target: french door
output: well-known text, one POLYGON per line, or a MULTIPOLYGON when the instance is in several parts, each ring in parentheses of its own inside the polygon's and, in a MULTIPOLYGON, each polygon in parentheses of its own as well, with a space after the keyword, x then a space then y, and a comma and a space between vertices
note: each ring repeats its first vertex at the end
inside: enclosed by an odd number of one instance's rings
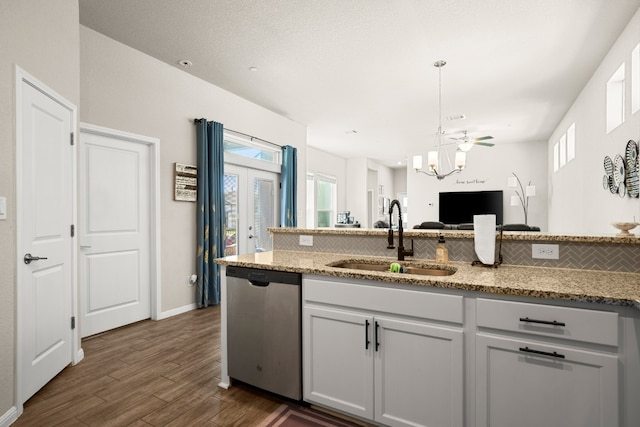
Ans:
POLYGON ((225 163, 225 175, 224 180, 226 231, 225 256, 268 251, 272 250, 272 239, 267 228, 277 226, 279 214, 279 175, 273 172, 264 171, 225 163))

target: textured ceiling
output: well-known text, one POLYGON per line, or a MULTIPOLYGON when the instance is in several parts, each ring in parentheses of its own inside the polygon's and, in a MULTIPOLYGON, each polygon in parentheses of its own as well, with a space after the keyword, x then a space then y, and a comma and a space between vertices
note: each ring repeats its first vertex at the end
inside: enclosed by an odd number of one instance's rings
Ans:
POLYGON ((309 145, 345 157, 371 157, 393 167, 409 153, 425 151, 432 146, 438 122, 438 71, 432 64, 442 58, 448 63, 442 70, 442 116, 465 114, 464 120, 442 122, 447 134, 469 129, 472 136, 493 135, 496 145, 517 142, 546 141, 637 9, 640 0, 210 0, 79 0, 81 24, 174 66, 183 58, 194 63, 185 71, 307 126, 309 145))

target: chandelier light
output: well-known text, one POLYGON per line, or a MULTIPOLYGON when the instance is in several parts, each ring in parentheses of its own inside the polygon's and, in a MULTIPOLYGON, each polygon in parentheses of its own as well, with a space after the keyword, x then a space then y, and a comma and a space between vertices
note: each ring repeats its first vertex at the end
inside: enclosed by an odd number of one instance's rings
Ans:
POLYGON ((434 67, 438 68, 439 76, 439 91, 438 96, 439 120, 434 145, 436 149, 428 152, 428 170, 422 170, 423 160, 421 155, 413 156, 413 167, 417 172, 436 177, 439 181, 456 172, 460 172, 466 166, 466 152, 460 149, 456 150, 453 165, 449 155, 444 147, 444 132, 442 129, 442 95, 441 72, 446 63, 443 59, 434 63, 434 67))

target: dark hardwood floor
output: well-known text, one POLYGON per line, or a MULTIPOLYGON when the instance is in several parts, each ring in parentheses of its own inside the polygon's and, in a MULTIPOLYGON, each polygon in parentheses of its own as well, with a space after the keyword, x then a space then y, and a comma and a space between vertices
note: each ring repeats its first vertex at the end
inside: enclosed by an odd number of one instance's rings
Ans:
POLYGON ((160 321, 146 320, 85 339, 82 343, 85 359, 76 366, 69 366, 28 401, 24 407, 24 413, 13 426, 205 426, 216 427, 239 426, 255 426, 283 403, 275 397, 247 386, 235 386, 226 391, 218 387, 220 372, 220 307, 216 306, 192 311, 160 321))

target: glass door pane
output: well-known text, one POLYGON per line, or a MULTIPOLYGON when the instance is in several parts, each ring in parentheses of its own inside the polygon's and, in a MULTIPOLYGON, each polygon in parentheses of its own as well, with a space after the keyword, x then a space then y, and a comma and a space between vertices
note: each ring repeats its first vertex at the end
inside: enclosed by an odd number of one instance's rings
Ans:
POLYGON ((239 185, 239 176, 235 174, 229 174, 225 173, 224 180, 225 217, 226 234, 225 241, 225 256, 237 255, 237 247, 238 239, 237 230, 239 219, 238 215, 239 185))
POLYGON ((277 221, 279 209, 277 184, 279 180, 279 174, 252 169, 235 165, 225 164, 225 194, 226 232, 225 255, 238 255, 273 250, 272 238, 267 228, 277 226, 277 221))
POLYGON ((260 252, 272 250, 272 239, 267 227, 275 227, 275 201, 274 197, 275 183, 273 179, 254 178, 253 229, 253 241, 255 252, 260 252))

